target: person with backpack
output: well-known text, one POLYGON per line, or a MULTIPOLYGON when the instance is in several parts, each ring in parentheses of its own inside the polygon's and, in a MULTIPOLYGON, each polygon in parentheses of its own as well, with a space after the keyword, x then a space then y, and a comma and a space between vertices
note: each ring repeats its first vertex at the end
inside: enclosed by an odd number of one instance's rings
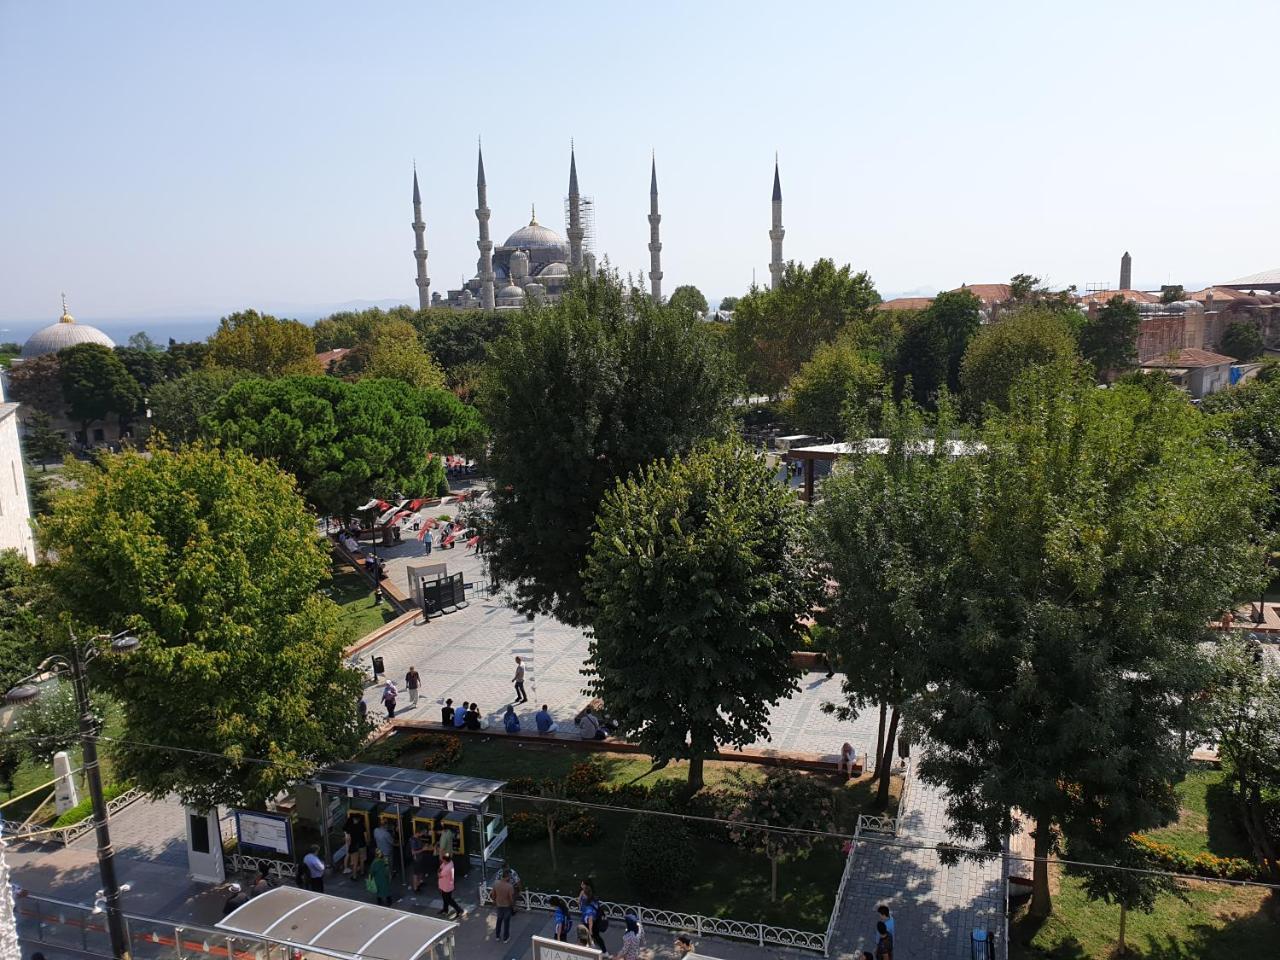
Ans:
POLYGON ((573 927, 569 907, 561 897, 552 897, 553 913, 553 934, 556 941, 569 942, 569 930, 573 927))
POLYGON ((601 901, 593 897, 586 904, 582 911, 582 923, 588 931, 592 940, 599 949, 606 954, 609 952, 602 935, 608 929, 608 918, 605 912, 601 901))

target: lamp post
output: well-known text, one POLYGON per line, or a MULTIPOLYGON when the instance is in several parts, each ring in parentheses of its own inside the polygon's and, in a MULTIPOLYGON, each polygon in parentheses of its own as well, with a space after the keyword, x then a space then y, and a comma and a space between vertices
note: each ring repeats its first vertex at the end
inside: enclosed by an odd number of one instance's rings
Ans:
POLYGON ((100 903, 105 912, 114 958, 130 960, 129 942, 120 902, 122 889, 117 880, 97 752, 95 722, 89 697, 87 665, 103 653, 126 654, 137 648, 139 639, 127 631, 112 635, 99 635, 82 644, 72 632, 70 657, 56 655, 43 660, 35 673, 21 681, 5 694, 5 701, 15 704, 29 704, 39 696, 39 690, 34 681, 51 673, 70 676, 75 691, 84 766, 91 798, 102 887, 100 903))

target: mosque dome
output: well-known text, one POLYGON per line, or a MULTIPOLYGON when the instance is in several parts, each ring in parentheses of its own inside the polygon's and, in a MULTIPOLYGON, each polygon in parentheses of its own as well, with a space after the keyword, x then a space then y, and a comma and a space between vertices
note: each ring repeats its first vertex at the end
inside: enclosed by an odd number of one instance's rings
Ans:
POLYGON ((511 284, 502 288, 497 292, 495 300, 497 305, 506 306, 518 306, 523 303, 525 296, 525 292, 518 286, 511 284))
POLYGON ((567 246, 565 240, 554 231, 532 220, 529 224, 518 229, 507 238, 504 246, 526 249, 541 249, 567 246))
POLYGON ((116 345, 105 333, 90 325, 77 323, 67 310, 64 299, 63 313, 59 321, 35 332, 25 342, 21 351, 21 358, 25 360, 52 353, 83 343, 96 343, 111 349, 116 345))
POLYGON ((565 263, 557 261, 549 264, 538 273, 539 278, 563 277, 567 277, 569 273, 568 267, 565 263))

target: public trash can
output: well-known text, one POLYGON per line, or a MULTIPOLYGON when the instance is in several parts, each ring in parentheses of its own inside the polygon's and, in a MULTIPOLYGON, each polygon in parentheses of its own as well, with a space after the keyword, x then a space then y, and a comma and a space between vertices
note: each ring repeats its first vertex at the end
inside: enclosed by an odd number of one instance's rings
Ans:
POLYGON ((385 673, 384 659, 380 656, 372 656, 371 659, 373 675, 375 680, 381 675, 385 673))
POLYGON ((993 960, 992 944, 989 931, 982 929, 974 929, 971 936, 971 960, 993 960))

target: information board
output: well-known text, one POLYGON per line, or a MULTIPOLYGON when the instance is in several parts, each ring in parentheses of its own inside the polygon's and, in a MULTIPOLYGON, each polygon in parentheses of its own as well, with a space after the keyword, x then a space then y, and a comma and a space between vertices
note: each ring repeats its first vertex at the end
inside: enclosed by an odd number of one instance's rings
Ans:
POLYGON ((531 937, 533 952, 533 960, 601 960, 602 952, 598 949, 542 937, 536 935, 531 937))
POLYGON ((425 579, 421 582, 422 609, 424 617, 429 618, 451 612, 468 605, 465 596, 465 584, 461 572, 431 580, 425 579))
POLYGON ((266 851, 293 857, 293 850, 291 824, 288 816, 254 811, 236 810, 235 815, 238 844, 242 848, 252 848, 247 852, 266 851))

